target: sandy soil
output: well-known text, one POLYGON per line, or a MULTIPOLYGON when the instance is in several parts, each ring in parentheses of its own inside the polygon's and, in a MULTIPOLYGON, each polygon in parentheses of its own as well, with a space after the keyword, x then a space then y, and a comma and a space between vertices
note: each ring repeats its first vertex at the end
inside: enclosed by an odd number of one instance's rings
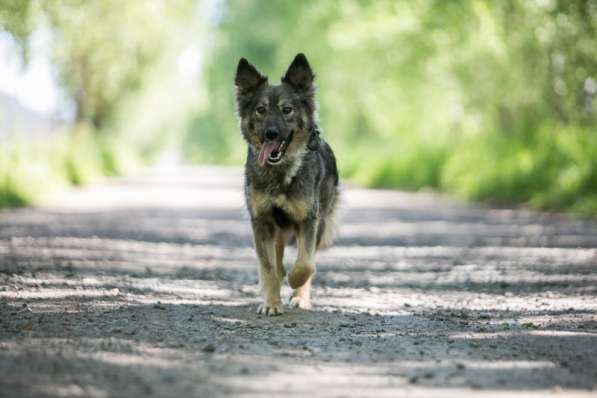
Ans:
MULTIPOLYGON (((463 205, 431 194, 345 189, 340 217, 340 236, 334 248, 319 254, 312 311, 290 310, 275 318, 257 316, 257 265, 242 199, 239 169, 191 168, 149 173, 138 178, 110 180, 103 184, 51 198, 41 208, 0 211, 0 397, 222 397, 306 396, 313 397, 494 397, 597 396, 597 223, 556 215, 463 205)), ((287 269, 295 252, 287 256, 287 269)))

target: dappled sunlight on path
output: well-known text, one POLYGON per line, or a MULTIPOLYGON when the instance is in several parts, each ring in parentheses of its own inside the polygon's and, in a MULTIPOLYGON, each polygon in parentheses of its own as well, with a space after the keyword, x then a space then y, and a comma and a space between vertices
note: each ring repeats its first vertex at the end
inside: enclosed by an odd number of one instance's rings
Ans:
MULTIPOLYGON (((597 223, 559 215, 470 206, 428 193, 409 193, 345 188, 339 217, 340 235, 334 247, 319 254, 312 311, 290 310, 276 319, 257 316, 257 265, 242 197, 242 174, 237 168, 181 168, 168 173, 151 173, 137 178, 108 180, 99 185, 46 199, 43 208, 0 211, 0 391, 11 396, 140 396, 356 396, 485 396, 538 397, 547 395, 594 396, 597 377, 597 223)), ((296 251, 289 249, 288 268, 296 251)))

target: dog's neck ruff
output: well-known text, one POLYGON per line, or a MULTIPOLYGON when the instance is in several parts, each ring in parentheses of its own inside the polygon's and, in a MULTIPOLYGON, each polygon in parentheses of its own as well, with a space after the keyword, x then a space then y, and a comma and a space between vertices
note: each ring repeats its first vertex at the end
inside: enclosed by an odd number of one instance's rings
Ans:
POLYGON ((295 158, 288 169, 287 168, 286 174, 284 178, 284 181, 285 185, 290 185, 296 175, 302 164, 305 153, 304 151, 301 151, 295 158))
POLYGON ((315 151, 319 149, 320 143, 320 134, 321 132, 319 128, 316 124, 314 124, 311 129, 311 133, 307 144, 307 148, 312 151, 315 151))

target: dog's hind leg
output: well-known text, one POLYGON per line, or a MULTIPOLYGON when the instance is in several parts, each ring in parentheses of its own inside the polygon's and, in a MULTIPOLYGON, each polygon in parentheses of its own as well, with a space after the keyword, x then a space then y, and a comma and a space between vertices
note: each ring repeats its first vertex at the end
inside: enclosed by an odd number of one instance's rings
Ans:
POLYGON ((314 217, 307 217, 303 222, 298 225, 296 235, 298 250, 298 254, 297 259, 288 277, 289 285, 294 289, 298 289, 308 282, 315 271, 314 255, 315 251, 317 230, 317 219, 314 217))
POLYGON ((258 313, 271 316, 283 314, 283 310, 280 295, 281 281, 283 276, 279 275, 274 244, 274 226, 254 219, 252 222, 256 251, 260 262, 260 285, 264 301, 258 308, 258 313))
POLYGON ((285 246, 287 242, 288 238, 288 233, 281 229, 277 229, 275 233, 275 253, 276 259, 277 275, 282 283, 286 273, 283 262, 285 246))

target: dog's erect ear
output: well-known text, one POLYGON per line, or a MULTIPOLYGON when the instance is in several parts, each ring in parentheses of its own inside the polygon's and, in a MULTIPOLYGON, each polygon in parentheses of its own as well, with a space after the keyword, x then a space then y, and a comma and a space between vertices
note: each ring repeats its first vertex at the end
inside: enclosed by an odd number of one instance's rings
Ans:
POLYGON ((235 80, 235 84, 239 95, 246 95, 252 93, 264 83, 267 82, 267 77, 263 75, 250 63, 245 58, 241 58, 238 63, 235 80))
POLYGON ((304 54, 298 53, 290 65, 284 77, 282 77, 282 82, 289 84, 297 89, 308 93, 312 93, 314 76, 310 66, 304 54))

